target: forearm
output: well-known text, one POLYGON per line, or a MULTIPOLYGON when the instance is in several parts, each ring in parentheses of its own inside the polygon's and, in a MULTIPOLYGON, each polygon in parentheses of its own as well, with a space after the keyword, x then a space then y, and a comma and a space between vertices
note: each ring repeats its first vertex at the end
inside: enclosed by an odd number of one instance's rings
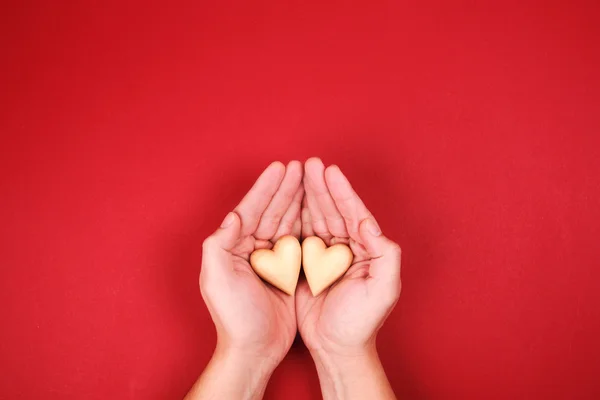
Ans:
POLYGON ((211 400, 215 399, 224 400, 251 400, 262 399, 269 379, 274 369, 269 361, 249 357, 229 351, 221 351, 217 350, 207 366, 184 400, 211 400))
POLYGON ((379 358, 375 346, 363 352, 350 356, 333 355, 314 351, 313 356, 319 377, 324 400, 347 400, 358 399, 389 400, 396 399, 379 358))

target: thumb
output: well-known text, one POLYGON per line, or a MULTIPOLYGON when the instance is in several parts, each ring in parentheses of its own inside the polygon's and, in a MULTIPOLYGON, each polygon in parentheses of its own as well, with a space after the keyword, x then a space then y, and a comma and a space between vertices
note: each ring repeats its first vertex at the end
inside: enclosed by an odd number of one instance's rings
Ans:
POLYGON ((212 235, 205 239, 202 246, 203 250, 202 255, 202 264, 200 276, 200 285, 204 296, 205 289, 213 287, 206 282, 216 282, 226 278, 231 270, 231 257, 230 252, 236 244, 240 234, 241 229, 241 225, 239 217, 235 212, 230 212, 223 221, 220 228, 215 231, 212 235))
POLYGON ((239 216, 234 212, 230 212, 226 216, 221 225, 214 233, 205 240, 203 246, 204 250, 208 252, 224 250, 228 252, 231 251, 236 244, 240 234, 241 226, 241 222, 239 216))
POLYGON ((378 280, 381 279, 399 285, 400 281, 401 250, 398 244, 384 236, 374 219, 370 218, 366 218, 360 223, 359 230, 363 244, 371 259, 370 275, 378 280))

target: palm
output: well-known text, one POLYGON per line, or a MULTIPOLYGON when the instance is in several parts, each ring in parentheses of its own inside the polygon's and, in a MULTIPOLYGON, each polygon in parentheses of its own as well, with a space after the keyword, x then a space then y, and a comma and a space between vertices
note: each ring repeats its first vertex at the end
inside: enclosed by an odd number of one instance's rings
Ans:
MULTIPOLYGON (((283 352, 288 348, 295 335, 296 330, 295 307, 293 298, 270 285, 264 283, 253 271, 249 263, 249 256, 254 250, 271 247, 271 243, 263 240, 258 240, 252 236, 247 236, 241 240, 239 245, 231 251, 231 266, 238 278, 230 292, 235 301, 234 307, 239 317, 231 320, 233 321, 232 332, 239 332, 259 344, 268 344, 275 347, 277 351, 283 352)), ((292 234, 291 230, 283 234, 292 234)))
MULTIPOLYGON (((363 334, 372 323, 369 317, 370 304, 369 295, 369 286, 364 278, 368 275, 370 260, 362 258, 362 251, 353 249, 355 260, 343 278, 318 297, 313 297, 306 281, 301 283, 297 293, 297 311, 300 331, 305 342, 308 347, 317 347, 322 343, 335 343, 339 345, 351 347, 357 345, 367 339, 363 334)), ((350 248, 356 248, 352 244, 350 248)))
MULTIPOLYGON (((239 219, 235 224, 236 229, 229 245, 211 253, 212 257, 203 258, 201 277, 201 286, 207 304, 216 323, 219 339, 228 341, 228 345, 245 350, 251 349, 262 354, 268 354, 279 362, 290 347, 296 332, 295 303, 293 298, 264 282, 255 274, 249 263, 250 254, 256 249, 271 248, 278 238, 285 235, 300 236, 300 208, 303 191, 301 184, 302 168, 300 162, 291 162, 286 169, 281 163, 273 163, 263 173, 235 210, 239 219)), ((213 247, 209 240, 209 247, 213 247)))
POLYGON ((337 166, 325 170, 321 160, 311 159, 306 162, 304 184, 306 193, 302 213, 302 237, 315 235, 324 240, 326 244, 343 243, 348 244, 354 255, 353 264, 341 279, 316 297, 312 296, 306 281, 300 282, 296 302, 298 328, 307 347, 314 349, 333 344, 347 348, 358 346, 367 341, 374 330, 385 317, 386 310, 380 304, 376 288, 370 275, 372 266, 382 260, 372 259, 364 246, 359 231, 360 221, 372 217, 337 166))

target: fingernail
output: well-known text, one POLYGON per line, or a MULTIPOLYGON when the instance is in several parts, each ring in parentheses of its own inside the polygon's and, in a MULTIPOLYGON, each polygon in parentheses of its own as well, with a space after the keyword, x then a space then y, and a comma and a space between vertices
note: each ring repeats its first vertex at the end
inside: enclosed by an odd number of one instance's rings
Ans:
POLYGON ((226 228, 230 226, 233 222, 234 220, 234 216, 232 212, 229 212, 223 221, 221 225, 221 228, 226 228))
POLYGON ((374 236, 379 236, 381 235, 381 231, 379 227, 376 222, 372 219, 368 219, 366 223, 367 223, 367 229, 371 235, 372 234, 374 236))

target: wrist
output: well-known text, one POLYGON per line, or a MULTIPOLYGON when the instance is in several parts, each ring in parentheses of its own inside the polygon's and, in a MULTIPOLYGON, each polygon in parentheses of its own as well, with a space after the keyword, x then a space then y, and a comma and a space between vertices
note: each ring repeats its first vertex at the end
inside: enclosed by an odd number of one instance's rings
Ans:
POLYGON ((377 354, 376 346, 374 341, 355 346, 339 346, 332 344, 325 345, 309 349, 312 357, 319 360, 324 359, 333 361, 343 363, 347 360, 368 358, 377 354))
POLYGON ((331 351, 315 350, 311 351, 320 380, 322 393, 325 400, 334 399, 361 399, 365 398, 376 399, 395 399, 393 393, 382 366, 374 343, 358 348, 331 351))
POLYGON ((351 375, 360 370, 379 363, 379 359, 375 345, 367 345, 358 348, 329 350, 318 349, 311 351, 311 355, 318 368, 322 368, 324 373, 330 375, 334 375, 339 372, 345 376, 351 375))
POLYGON ((351 382, 355 382, 359 379, 363 379, 367 373, 379 364, 379 359, 375 347, 366 346, 362 348, 345 349, 338 351, 312 350, 311 354, 313 358, 321 384, 324 399, 332 399, 349 398, 347 393, 351 382))
POLYGON ((239 371, 251 371, 258 378, 264 378, 268 379, 275 369, 279 362, 267 354, 251 349, 217 345, 212 357, 211 362, 216 362, 229 369, 235 369, 239 371))
POLYGON ((271 375, 277 365, 267 358, 256 355, 251 352, 230 347, 217 346, 209 363, 186 397, 186 400, 211 399, 227 400, 232 399, 253 400, 262 398, 271 375))

